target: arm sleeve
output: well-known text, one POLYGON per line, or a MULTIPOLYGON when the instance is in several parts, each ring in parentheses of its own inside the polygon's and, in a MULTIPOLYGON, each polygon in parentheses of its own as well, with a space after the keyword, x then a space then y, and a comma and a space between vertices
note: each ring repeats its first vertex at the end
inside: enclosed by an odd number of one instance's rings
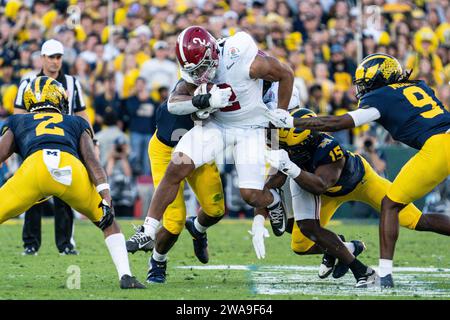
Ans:
POLYGON ((86 106, 83 98, 83 94, 81 85, 78 79, 74 78, 74 98, 73 113, 74 113, 82 111, 86 109, 86 106))
POLYGON ((348 112, 348 113, 352 118, 355 124, 355 128, 361 125, 369 123, 378 119, 381 117, 379 110, 373 107, 368 107, 370 108, 364 108, 358 109, 354 111, 348 112))
POLYGON ((14 107, 17 108, 21 109, 25 109, 25 107, 23 101, 23 95, 26 87, 29 81, 28 80, 27 78, 20 83, 16 97, 14 104, 14 107))

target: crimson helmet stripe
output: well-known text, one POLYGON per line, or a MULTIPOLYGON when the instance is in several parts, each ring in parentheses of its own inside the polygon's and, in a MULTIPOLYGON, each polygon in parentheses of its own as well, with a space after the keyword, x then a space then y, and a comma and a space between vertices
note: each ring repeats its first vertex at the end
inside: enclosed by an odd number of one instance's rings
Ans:
POLYGON ((187 31, 191 28, 187 28, 181 32, 178 39, 178 47, 181 59, 183 60, 183 64, 185 64, 188 62, 185 55, 183 46, 184 38, 186 31, 187 31))

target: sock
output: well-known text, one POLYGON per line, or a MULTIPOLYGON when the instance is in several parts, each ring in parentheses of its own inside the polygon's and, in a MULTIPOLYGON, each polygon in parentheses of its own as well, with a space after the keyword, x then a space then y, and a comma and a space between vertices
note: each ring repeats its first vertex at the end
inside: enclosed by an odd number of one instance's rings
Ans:
POLYGON ((144 233, 148 236, 150 236, 153 240, 156 239, 156 232, 160 225, 160 221, 157 220, 151 217, 146 217, 144 223, 144 233))
POLYGON ((349 251, 349 252, 353 254, 355 250, 355 245, 351 242, 344 242, 344 244, 349 251))
POLYGON ((355 258, 349 265, 350 270, 351 270, 355 277, 357 279, 365 274, 367 270, 367 266, 366 266, 357 259, 355 258))
POLYGON ((117 233, 109 236, 105 239, 106 246, 107 246, 119 276, 119 281, 123 275, 132 275, 131 272, 128 259, 128 254, 126 249, 125 236, 121 233, 117 233))
POLYGON ((273 202, 267 207, 272 207, 279 203, 281 201, 281 197, 280 196, 274 189, 270 189, 270 192, 272 193, 274 200, 273 198, 273 202))
POLYGON ((208 227, 203 226, 198 222, 198 218, 195 218, 194 221, 194 226, 198 232, 203 233, 205 233, 208 228, 208 227))
POLYGON ((383 277, 389 274, 392 274, 393 265, 393 261, 392 260, 384 259, 379 259, 379 276, 382 277, 383 277))
POLYGON ((156 251, 156 249, 154 249, 153 252, 152 256, 154 260, 159 262, 163 262, 167 260, 167 254, 161 254, 156 251))

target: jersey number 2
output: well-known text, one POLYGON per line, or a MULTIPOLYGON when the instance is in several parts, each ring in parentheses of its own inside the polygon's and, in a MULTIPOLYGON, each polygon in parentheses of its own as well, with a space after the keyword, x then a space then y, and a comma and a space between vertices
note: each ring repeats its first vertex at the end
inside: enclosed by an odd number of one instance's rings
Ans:
POLYGON ((40 122, 36 128, 36 136, 47 134, 62 136, 64 136, 64 131, 63 129, 56 126, 54 124, 60 123, 63 121, 63 117, 61 114, 57 114, 57 113, 49 115, 48 113, 44 114, 39 114, 39 113, 34 115, 34 120, 41 120, 41 119, 49 117, 47 120, 40 122), (47 126, 51 125, 52 123, 54 126, 50 128, 47 126))
POLYGON ((424 118, 430 119, 435 117, 440 114, 445 113, 439 106, 434 99, 425 92, 422 88, 415 86, 404 88, 403 93, 410 103, 415 107, 421 108, 427 106, 431 106, 431 110, 423 112, 420 115, 424 118), (421 97, 420 100, 417 96, 418 93, 421 97))

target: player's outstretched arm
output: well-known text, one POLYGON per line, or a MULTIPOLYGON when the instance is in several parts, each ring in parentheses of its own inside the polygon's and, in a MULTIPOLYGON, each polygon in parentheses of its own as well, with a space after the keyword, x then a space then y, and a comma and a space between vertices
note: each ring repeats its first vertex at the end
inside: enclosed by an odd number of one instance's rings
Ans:
POLYGON ((275 58, 270 56, 257 55, 250 67, 250 71, 249 74, 251 79, 261 79, 273 82, 279 82, 278 95, 278 107, 287 111, 292 94, 294 79, 294 71, 286 64, 282 63, 275 58))
POLYGON ((7 160, 14 152, 15 150, 14 135, 11 130, 7 130, 0 138, 0 164, 7 160))
MULTIPOLYGON (((90 179, 97 188, 97 190, 99 186, 107 186, 107 178, 106 174, 99 161, 95 153, 92 138, 86 130, 81 136, 80 141, 80 148, 81 156, 89 175, 90 179)), ((111 198, 109 190, 109 187, 105 188, 102 187, 103 190, 99 191, 99 193, 104 200, 111 206, 111 198)))
POLYGON ((298 118, 294 119, 294 127, 300 127, 304 129, 309 129, 317 131, 333 132, 345 129, 355 128, 355 124, 353 119, 349 114, 345 114, 340 116, 322 116, 307 118, 298 118))

